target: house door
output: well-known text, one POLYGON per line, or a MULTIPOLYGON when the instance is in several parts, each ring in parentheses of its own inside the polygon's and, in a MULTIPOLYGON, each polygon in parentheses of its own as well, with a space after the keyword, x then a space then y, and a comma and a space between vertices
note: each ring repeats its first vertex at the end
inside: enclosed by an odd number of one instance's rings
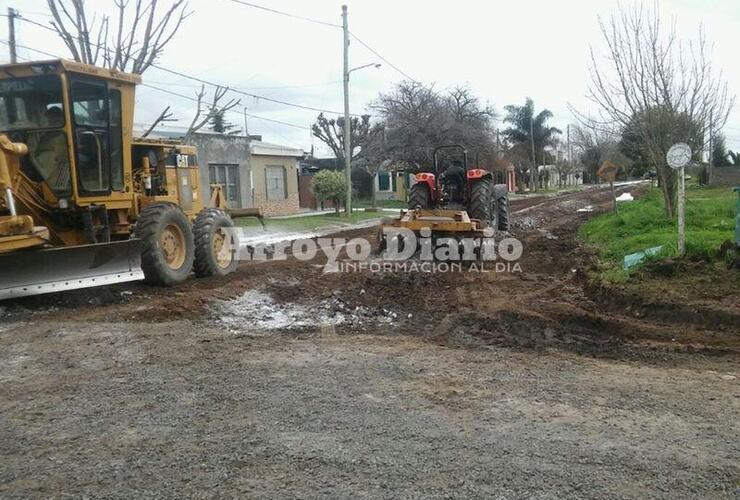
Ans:
POLYGON ((210 184, 217 184, 222 185, 228 208, 241 208, 241 204, 239 184, 239 176, 238 165, 228 164, 209 164, 209 178, 210 184))

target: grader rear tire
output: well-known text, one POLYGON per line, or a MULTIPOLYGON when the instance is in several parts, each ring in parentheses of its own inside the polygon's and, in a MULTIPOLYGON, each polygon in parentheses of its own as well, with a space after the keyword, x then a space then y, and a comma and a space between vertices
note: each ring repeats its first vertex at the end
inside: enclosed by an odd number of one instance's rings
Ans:
POLYGON ((195 256, 194 271, 197 277, 224 276, 233 272, 238 264, 236 252, 236 237, 230 229, 234 227, 233 221, 229 215, 220 209, 206 208, 199 213, 194 223, 195 256))
POLYGON ((192 229, 189 221, 179 206, 169 203, 158 203, 145 207, 142 211, 136 223, 134 231, 134 237, 143 240, 141 266, 145 276, 145 281, 151 284, 162 286, 171 286, 185 281, 189 275, 193 266, 194 254, 194 243, 192 229))

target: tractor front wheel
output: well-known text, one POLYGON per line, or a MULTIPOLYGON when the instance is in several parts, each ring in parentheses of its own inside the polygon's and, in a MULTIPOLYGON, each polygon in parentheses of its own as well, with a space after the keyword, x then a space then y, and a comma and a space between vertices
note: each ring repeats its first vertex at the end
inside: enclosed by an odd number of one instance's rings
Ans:
POLYGON ((195 255, 194 270, 197 277, 224 276, 234 271, 238 264, 236 253, 237 249, 237 239, 233 229, 234 223, 230 216, 222 210, 214 208, 206 208, 199 213, 194 223, 195 255))
POLYGON ((185 281, 190 273, 193 266, 194 254, 194 243, 192 229, 189 221, 179 206, 169 203, 159 203, 144 207, 136 223, 133 236, 143 241, 141 264, 147 283, 163 286, 171 286, 185 281))

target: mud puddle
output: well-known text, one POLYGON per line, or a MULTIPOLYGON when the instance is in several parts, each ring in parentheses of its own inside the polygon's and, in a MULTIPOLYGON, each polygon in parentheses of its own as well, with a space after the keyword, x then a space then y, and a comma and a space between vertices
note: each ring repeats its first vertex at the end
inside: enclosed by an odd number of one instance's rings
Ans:
POLYGON ((234 299, 216 301, 212 308, 212 316, 217 325, 233 333, 249 333, 257 335, 268 335, 276 331, 314 331, 329 327, 342 326, 357 330, 380 326, 396 327, 400 325, 409 316, 386 308, 376 308, 359 305, 351 305, 344 301, 338 293, 329 298, 310 304, 277 301, 270 293, 260 289, 247 291, 234 299))

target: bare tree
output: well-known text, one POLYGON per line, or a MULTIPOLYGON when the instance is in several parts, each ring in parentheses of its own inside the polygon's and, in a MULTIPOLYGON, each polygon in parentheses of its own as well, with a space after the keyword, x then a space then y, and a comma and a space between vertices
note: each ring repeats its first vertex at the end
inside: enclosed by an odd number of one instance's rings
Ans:
POLYGON ((205 85, 202 85, 200 91, 196 93, 197 101, 196 112, 185 134, 185 140, 189 139, 192 135, 209 123, 215 116, 222 114, 232 109, 240 104, 240 100, 231 99, 224 104, 221 104, 229 89, 226 87, 216 87, 210 105, 204 105, 204 99, 206 95, 205 85))
POLYGON ((147 137, 160 123, 171 122, 177 121, 178 120, 173 118, 172 119, 173 115, 170 111, 170 106, 167 106, 154 121, 146 131, 142 135, 142 137, 147 137))
MULTIPOLYGON (((65 44, 74 60, 87 64, 100 66, 119 71, 141 74, 153 65, 177 32, 185 19, 191 15, 186 0, 174 0, 166 9, 158 11, 159 0, 114 0, 116 11, 115 16, 92 14, 85 0, 46 0, 52 19, 51 24, 65 44)), ((168 105, 143 134, 146 138, 159 124, 175 121, 168 105)), ((199 96, 198 110, 194 122, 202 115, 201 102, 205 94, 199 96)), ((217 88, 213 98, 220 94, 219 101, 223 96, 222 89, 217 88)))
POLYGON ((571 140, 572 146, 578 157, 579 161, 583 168, 584 182, 597 183, 598 179, 596 173, 604 161, 608 160, 626 169, 627 159, 619 152, 619 142, 620 136, 619 131, 605 128, 588 120, 585 125, 571 125, 571 140))
MULTIPOLYGON (((350 122, 350 132, 351 158, 353 166, 364 170, 373 181, 371 190, 373 207, 375 203, 376 193, 374 187, 374 179, 376 175, 383 167, 383 129, 381 124, 371 124, 369 115, 364 115, 360 117, 351 117, 350 122)), ((312 134, 331 149, 336 159, 343 162, 345 153, 344 117, 328 118, 321 112, 312 127, 312 134)))
MULTIPOLYGON (((331 149, 337 159, 343 161, 345 156, 344 121, 344 117, 328 118, 321 112, 317 118, 316 122, 312 125, 312 133, 316 137, 331 149)), ((369 115, 363 115, 362 117, 350 117, 350 130, 351 160, 354 161, 361 157, 365 151, 370 136, 378 132, 378 126, 371 125, 369 115)))
POLYGON ((590 64, 591 79, 588 96, 599 108, 601 125, 621 127, 636 126, 643 141, 646 153, 661 180, 667 217, 673 217, 675 176, 665 161, 667 149, 676 141, 690 142, 698 149, 704 149, 706 135, 712 128, 719 129, 725 124, 734 101, 720 72, 716 72, 708 56, 709 46, 701 27, 695 40, 683 41, 677 35, 675 22, 666 25, 662 20, 658 9, 647 9, 640 4, 632 8, 621 8, 607 20, 600 19, 601 30, 606 46, 606 58, 601 62, 592 48, 590 64))
POLYGON ((439 92, 432 86, 426 86, 417 82, 406 81, 397 85, 388 92, 380 94, 372 106, 383 120, 386 132, 385 149, 389 159, 414 169, 429 165, 432 160, 432 153, 435 146, 452 143, 463 144, 473 155, 478 152, 492 153, 496 148, 492 124, 495 115, 493 109, 488 105, 483 105, 467 87, 455 87, 444 92, 439 92))
POLYGON ((86 8, 85 0, 46 0, 52 17, 51 24, 65 44, 76 61, 122 71, 141 74, 153 64, 190 14, 186 0, 176 0, 165 10, 157 12, 158 0, 132 0, 114 0, 117 11, 114 22, 109 15, 90 15, 86 8))

